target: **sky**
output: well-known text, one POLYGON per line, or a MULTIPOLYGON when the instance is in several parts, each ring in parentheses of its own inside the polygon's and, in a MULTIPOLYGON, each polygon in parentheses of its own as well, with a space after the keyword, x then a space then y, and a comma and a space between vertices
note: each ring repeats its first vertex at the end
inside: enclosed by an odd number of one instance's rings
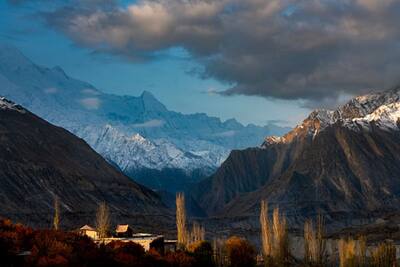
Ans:
POLYGON ((171 110, 187 113, 202 112, 225 119, 234 118, 245 124, 252 123, 260 125, 271 123, 294 126, 314 108, 332 108, 354 96, 376 90, 382 90, 397 85, 400 68, 400 1, 389 0, 159 0, 120 1, 113 0, 0 0, 0 42, 14 45, 36 63, 50 67, 58 65, 64 69, 68 75, 89 82, 104 92, 123 95, 140 95, 143 90, 150 91, 171 110))

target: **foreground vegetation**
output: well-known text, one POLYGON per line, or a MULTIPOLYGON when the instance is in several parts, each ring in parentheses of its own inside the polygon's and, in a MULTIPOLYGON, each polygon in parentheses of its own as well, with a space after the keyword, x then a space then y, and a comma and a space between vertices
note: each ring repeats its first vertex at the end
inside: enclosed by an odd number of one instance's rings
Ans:
MULTIPOLYGON (((58 198, 55 202, 55 210, 52 230, 37 230, 18 224, 13 224, 10 220, 0 219, 0 266, 4 267, 19 266, 64 266, 85 267, 98 266, 153 267, 250 267, 254 266, 277 267, 288 267, 292 266, 311 267, 397 267, 396 248, 393 242, 387 241, 371 246, 367 246, 367 239, 363 236, 356 238, 347 237, 334 241, 328 250, 323 217, 319 216, 314 220, 307 220, 304 225, 303 238, 294 245, 289 237, 287 221, 278 208, 273 209, 271 217, 268 209, 268 205, 265 201, 261 201, 260 220, 261 231, 260 235, 262 243, 260 252, 244 238, 234 236, 227 239, 214 239, 212 243, 205 241, 205 228, 194 222, 191 230, 187 230, 186 223, 185 198, 183 194, 177 194, 176 204, 177 208, 176 218, 178 242, 176 251, 168 251, 162 254, 155 250, 145 251, 141 245, 131 242, 114 241, 106 245, 101 243, 95 243, 92 239, 77 232, 67 232, 60 230, 59 224, 60 219, 58 198), (293 255, 293 246, 302 246, 303 256, 293 255)), ((101 202, 96 217, 96 227, 101 239, 108 236, 110 224, 107 204, 101 202)))
POLYGON ((0 266, 4 267, 13 266, 69 266, 73 267, 110 266, 133 266, 150 267, 154 266, 161 267, 213 267, 213 258, 211 245, 206 242, 200 242, 192 246, 191 250, 171 252, 162 255, 154 250, 145 252, 142 246, 134 243, 111 242, 107 245, 97 245, 88 237, 71 232, 66 232, 59 230, 35 230, 20 224, 14 224, 9 220, 0 220, 0 266))

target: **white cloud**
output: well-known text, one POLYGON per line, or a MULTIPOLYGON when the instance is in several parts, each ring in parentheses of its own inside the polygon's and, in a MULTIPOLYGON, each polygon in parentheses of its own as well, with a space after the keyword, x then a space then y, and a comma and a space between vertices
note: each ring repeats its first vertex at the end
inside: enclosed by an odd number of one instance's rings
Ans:
POLYGON ((231 137, 235 135, 236 133, 237 132, 233 130, 229 130, 229 131, 222 132, 214 134, 214 136, 219 137, 231 137))
POLYGON ((90 95, 100 95, 100 92, 94 89, 88 88, 84 89, 80 92, 83 94, 90 95))
POLYGON ((72 7, 64 7, 44 15, 48 24, 64 33, 80 45, 99 51, 122 55, 131 60, 154 59, 155 53, 175 47, 182 47, 205 68, 202 77, 214 78, 232 85, 224 94, 239 94, 288 99, 306 100, 317 105, 324 105, 338 101, 339 96, 345 94, 357 94, 365 92, 367 88, 387 88, 399 83, 400 63, 400 26, 400 1, 390 0, 206 0, 140 0, 123 7, 116 5, 105 8, 88 8, 77 4, 72 7))
POLYGON ((136 128, 150 128, 159 127, 163 126, 165 122, 161 120, 153 119, 155 120, 150 120, 143 123, 133 124, 132 126, 136 128))
POLYGON ((101 104, 101 100, 99 98, 93 97, 89 97, 87 98, 83 98, 79 100, 80 104, 87 109, 91 110, 95 110, 99 108, 101 104))
POLYGON ((209 88, 204 92, 210 96, 212 96, 220 94, 220 92, 214 88, 211 87, 209 88))

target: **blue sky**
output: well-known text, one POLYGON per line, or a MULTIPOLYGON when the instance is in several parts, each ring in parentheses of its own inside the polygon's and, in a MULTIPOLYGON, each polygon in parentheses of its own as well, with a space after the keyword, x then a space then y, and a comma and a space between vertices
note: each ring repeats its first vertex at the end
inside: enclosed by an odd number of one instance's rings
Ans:
POLYGON ((393 0, 318 0, 314 1, 280 0, 207 0, 157 0, 122 1, 114 0, 7 0, 0 2, 0 41, 14 45, 35 62, 48 67, 59 65, 71 76, 89 82, 105 92, 117 94, 138 95, 144 90, 150 91, 170 109, 186 113, 202 112, 225 119, 234 117, 244 124, 251 123, 264 125, 272 121, 285 125, 295 125, 314 108, 332 108, 353 96, 376 90, 383 90, 399 84, 400 62, 400 28, 400 2, 393 0))
POLYGON ((225 119, 234 118, 243 123, 252 123, 260 125, 264 125, 272 121, 281 121, 280 124, 287 125, 293 125, 308 113, 307 109, 299 108, 297 104, 292 101, 278 100, 268 100, 262 97, 252 96, 221 96, 213 92, 228 89, 230 85, 212 78, 202 78, 190 72, 195 68, 201 67, 182 49, 178 48, 163 52, 161 57, 149 62, 130 62, 118 56, 103 54, 94 54, 90 48, 85 48, 75 44, 61 33, 55 31, 34 16, 36 11, 41 9, 35 3, 24 5, 11 5, 1 0, 0 7, 0 41, 14 45, 35 62, 45 66, 60 66, 71 76, 91 83, 102 91, 116 94, 139 95, 144 90, 150 91, 171 110, 187 113, 202 112, 225 119))

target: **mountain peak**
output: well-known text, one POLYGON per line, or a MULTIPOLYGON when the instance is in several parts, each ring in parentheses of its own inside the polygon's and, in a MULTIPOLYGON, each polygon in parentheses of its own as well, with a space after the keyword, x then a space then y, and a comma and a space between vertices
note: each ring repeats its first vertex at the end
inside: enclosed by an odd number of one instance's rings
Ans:
POLYGON ((0 42, 0 66, 1 68, 13 70, 19 67, 21 67, 32 66, 33 64, 26 56, 15 47, 7 44, 1 44, 0 42))
POLYGON ((224 123, 225 126, 235 128, 243 126, 235 119, 233 118, 230 119, 226 120, 224 123))
MULTIPOLYGON (((296 138, 302 138, 310 136, 315 136, 329 126, 337 123, 345 127, 355 130, 362 128, 367 129, 371 127, 371 123, 373 123, 382 129, 391 130, 396 130, 400 128, 400 86, 396 88, 380 92, 367 94, 355 97, 350 100, 345 104, 339 107, 335 110, 317 109, 311 112, 309 116, 298 126, 284 136, 286 141, 290 141, 296 138)), ((276 140, 272 138, 265 141, 263 145, 268 144, 270 145, 276 143, 276 140)))
POLYGON ((273 136, 269 136, 265 138, 264 142, 261 146, 261 148, 266 148, 270 145, 273 145, 281 143, 285 143, 286 141, 285 137, 273 136))
POLYGON ((155 97, 150 91, 144 90, 141 95, 140 97, 143 99, 153 99, 157 100, 155 97))
POLYGON ((146 110, 163 111, 167 111, 166 107, 150 92, 145 90, 140 96, 141 99, 146 110))

